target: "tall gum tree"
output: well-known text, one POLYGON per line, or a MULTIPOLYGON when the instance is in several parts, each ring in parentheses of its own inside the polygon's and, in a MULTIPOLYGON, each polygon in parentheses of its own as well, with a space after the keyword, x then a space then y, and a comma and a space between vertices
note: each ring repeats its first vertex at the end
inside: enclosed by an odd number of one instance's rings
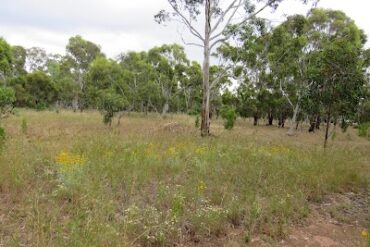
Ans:
MULTIPOLYGON (((167 0, 171 8, 171 12, 162 9, 154 18, 159 23, 172 20, 177 21, 184 25, 188 30, 199 42, 193 43, 185 43, 203 48, 203 64, 202 68, 203 78, 202 95, 201 126, 201 136, 208 136, 210 132, 210 89, 214 83, 220 79, 216 78, 210 84, 210 57, 213 49, 223 42, 227 41, 233 34, 226 32, 229 26, 232 25, 237 28, 247 22, 265 9, 270 8, 276 9, 283 0, 231 0, 227 1, 215 0, 167 0), (203 31, 199 31, 195 22, 204 21, 204 27, 203 31), (234 18, 242 8, 245 14, 240 18, 234 18)), ((309 0, 302 0, 306 4, 309 0)))

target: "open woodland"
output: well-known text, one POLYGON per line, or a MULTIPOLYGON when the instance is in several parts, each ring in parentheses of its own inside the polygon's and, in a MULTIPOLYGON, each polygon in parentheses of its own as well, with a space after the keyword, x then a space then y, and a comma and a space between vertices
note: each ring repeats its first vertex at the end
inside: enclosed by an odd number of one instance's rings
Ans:
POLYGON ((277 10, 282 0, 255 1, 235 0, 168 0, 168 9, 158 11, 152 20, 160 23, 179 23, 196 40, 185 45, 199 47, 203 57, 202 64, 189 59, 183 46, 178 44, 164 44, 145 51, 127 51, 112 59, 105 55, 99 45, 78 35, 69 38, 64 54, 51 54, 41 47, 27 48, 12 44, 0 36, 0 247, 15 246, 166 246, 232 247, 245 246, 332 246, 355 247, 370 246, 369 234, 370 218, 370 49, 366 48, 367 36, 346 13, 331 9, 315 8, 317 1, 299 1, 314 7, 305 15, 290 15, 277 24, 266 18, 259 17, 259 12, 277 10))

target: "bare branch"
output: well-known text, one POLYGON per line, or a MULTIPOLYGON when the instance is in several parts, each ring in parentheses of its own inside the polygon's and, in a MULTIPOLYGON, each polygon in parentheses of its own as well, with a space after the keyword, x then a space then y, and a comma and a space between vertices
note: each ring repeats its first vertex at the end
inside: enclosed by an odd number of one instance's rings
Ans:
MULTIPOLYGON (((249 20, 253 18, 258 15, 258 14, 264 10, 273 3, 277 1, 275 0, 270 0, 262 7, 257 11, 245 18, 241 21, 235 24, 236 28, 240 26, 249 20)), ((210 38, 210 40, 213 40, 218 38, 223 35, 223 33, 226 28, 231 22, 232 19, 236 12, 235 11, 234 15, 230 16, 231 17, 226 24, 222 30, 217 34, 210 38)), ((224 37, 225 40, 229 39, 232 35, 233 34, 229 34, 224 37)), ((215 45, 224 40, 219 39, 217 42, 213 43, 213 45, 215 45)))
POLYGON ((168 0, 169 3, 172 8, 181 19, 183 23, 195 37, 199 38, 202 41, 204 41, 204 39, 200 33, 193 27, 189 19, 186 18, 177 8, 170 0, 168 0))
MULTIPOLYGON (((238 0, 234 0, 228 7, 224 12, 219 18, 217 22, 213 28, 212 28, 210 33, 212 34, 218 27, 223 21, 227 14, 233 9, 235 10, 233 12, 227 23, 229 23, 231 19, 235 14, 239 7, 243 5, 241 4, 242 0, 239 0, 239 3, 238 5, 234 6, 235 4, 238 0)), ((227 26, 228 24, 224 25, 227 26)))
POLYGON ((199 47, 204 48, 204 45, 192 42, 186 42, 181 32, 177 29, 177 33, 178 33, 181 39, 185 46, 186 45, 190 45, 199 47))

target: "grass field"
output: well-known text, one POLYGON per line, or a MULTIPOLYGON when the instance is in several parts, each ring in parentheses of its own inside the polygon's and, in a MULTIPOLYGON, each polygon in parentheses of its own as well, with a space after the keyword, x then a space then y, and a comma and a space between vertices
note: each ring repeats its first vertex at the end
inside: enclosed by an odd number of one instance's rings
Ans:
POLYGON ((245 246, 253 236, 263 236, 270 245, 289 235, 289 227, 304 221, 310 214, 310 204, 320 202, 325 195, 336 193, 368 191, 370 183, 370 141, 357 136, 357 132, 351 128, 346 134, 338 131, 326 150, 322 149, 323 133, 310 134, 303 130, 293 137, 288 137, 285 130, 276 127, 254 126, 248 120, 238 120, 234 129, 230 131, 224 130, 221 121, 215 120, 211 125, 213 136, 206 138, 199 137, 199 132, 194 126, 194 118, 183 115, 173 115, 164 119, 156 115, 132 114, 123 118, 119 127, 115 124, 110 128, 102 124, 101 115, 96 112, 73 113, 68 111, 56 112, 40 112, 20 110, 17 114, 2 121, 7 136, 0 155, 0 246, 203 246, 211 242, 215 246, 245 246), (232 242, 224 237, 234 233, 232 242))

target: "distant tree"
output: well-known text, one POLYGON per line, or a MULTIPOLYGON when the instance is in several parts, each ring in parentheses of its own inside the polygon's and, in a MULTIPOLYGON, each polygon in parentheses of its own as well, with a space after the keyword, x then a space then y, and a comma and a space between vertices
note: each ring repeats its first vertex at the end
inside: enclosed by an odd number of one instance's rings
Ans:
POLYGON ((354 22, 341 11, 337 11, 318 9, 313 9, 309 15, 309 20, 311 27, 312 46, 316 48, 312 55, 316 61, 310 65, 310 74, 312 82, 310 89, 310 97, 314 99, 315 103, 321 105, 319 106, 326 118, 325 140, 324 147, 326 147, 329 135, 329 131, 331 120, 335 123, 341 119, 343 124, 341 126, 344 130, 348 125, 348 121, 353 120, 361 99, 365 93, 363 91, 366 80, 364 71, 365 63, 363 56, 363 46, 366 40, 364 33, 356 26, 354 22))
MULTIPOLYGON (((210 120, 209 122, 210 112, 210 89, 213 82, 210 83, 210 56, 214 47, 227 40, 232 36, 232 32, 225 32, 232 23, 235 30, 256 16, 260 12, 269 7, 276 8, 282 0, 255 1, 239 0, 235 0, 229 1, 226 5, 224 2, 217 0, 167 0, 172 9, 171 14, 162 9, 155 17, 156 21, 160 23, 168 20, 175 19, 181 23, 183 23, 192 35, 197 38, 200 43, 189 43, 187 44, 202 47, 204 56, 203 61, 203 94, 202 107, 201 136, 209 136, 210 120), (204 33, 198 31, 194 24, 200 19, 204 20, 204 33), (243 18, 237 21, 233 18, 242 8, 245 12, 243 18), (253 4, 258 2, 262 2, 262 7, 258 8, 253 4)), ((219 79, 215 78, 216 82, 219 79)))
POLYGON ((27 73, 25 68, 27 56, 27 51, 24 47, 20 46, 13 46, 11 47, 12 51, 12 66, 13 76, 18 76, 27 73))
POLYGON ((291 112, 293 112, 292 121, 287 135, 294 135, 298 115, 301 108, 303 98, 307 93, 311 82, 308 79, 308 68, 310 61, 308 55, 311 47, 307 35, 309 28, 308 21, 304 16, 298 15, 287 17, 287 20, 273 30, 270 40, 269 49, 269 58, 273 76, 277 87, 280 88, 281 93, 291 107, 291 112))
POLYGON ((165 45, 151 49, 148 53, 148 59, 151 65, 156 71, 156 82, 161 90, 161 95, 164 101, 162 109, 162 115, 165 115, 169 109, 169 104, 172 99, 173 101, 173 96, 178 92, 178 88, 184 78, 186 68, 189 64, 189 62, 184 51, 184 48, 176 44, 172 45, 165 45))
POLYGON ((5 83, 6 77, 7 77, 11 75, 12 67, 12 54, 11 47, 6 41, 6 40, 0 37, 0 83, 5 83))
POLYGON ((0 86, 0 119, 9 112, 13 109, 13 103, 15 102, 16 98, 15 99, 15 94, 12 88, 0 86))
POLYGON ((17 106, 26 107, 30 107, 39 109, 43 109, 47 107, 56 102, 58 95, 58 91, 54 83, 48 75, 43 72, 39 71, 35 71, 26 75, 22 75, 17 77, 12 78, 9 82, 9 86, 13 88, 15 92, 17 106))
POLYGON ((41 71, 45 72, 47 68, 48 55, 44 49, 39 47, 33 47, 26 50, 26 69, 31 72, 37 71, 41 71))
MULTIPOLYGON (((82 93, 85 89, 84 77, 91 62, 96 58, 100 56, 105 56, 102 52, 100 47, 92 42, 85 40, 81 36, 77 35, 78 36, 71 37, 66 47, 67 55, 71 67, 71 71, 74 76, 76 84, 80 87, 82 93)), ((84 102, 83 103, 81 95, 76 95, 74 104, 76 108, 82 109, 84 102)))
POLYGON ((122 68, 115 61, 107 59, 103 57, 97 57, 91 64, 88 71, 87 76, 87 88, 86 88, 88 97, 89 105, 94 106, 102 112, 104 117, 103 119, 105 123, 110 125, 114 116, 118 112, 123 110, 127 107, 128 103, 126 96, 127 91, 124 90, 125 86, 124 85, 125 83, 122 68))

